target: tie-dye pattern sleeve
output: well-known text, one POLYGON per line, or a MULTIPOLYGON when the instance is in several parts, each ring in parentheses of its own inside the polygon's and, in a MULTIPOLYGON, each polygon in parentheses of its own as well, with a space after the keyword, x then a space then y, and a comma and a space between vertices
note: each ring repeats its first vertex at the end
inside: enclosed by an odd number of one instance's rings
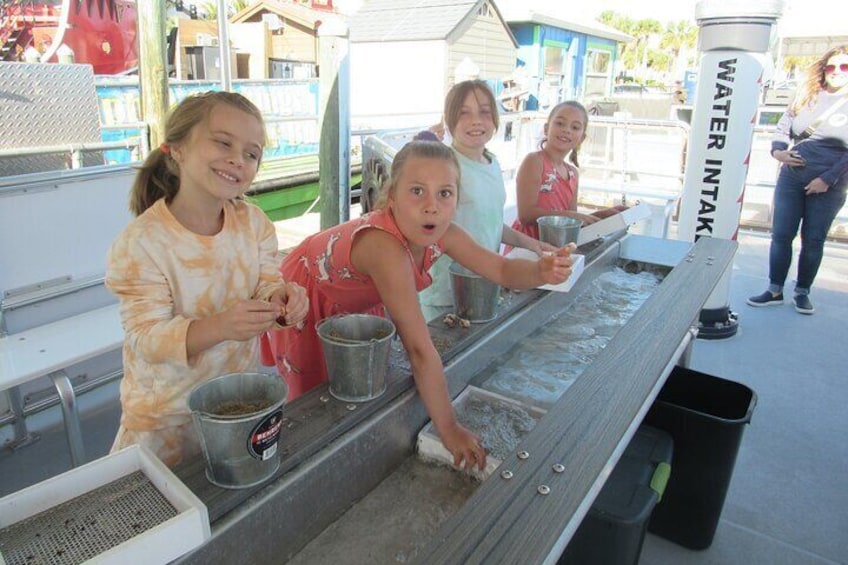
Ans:
POLYGON ((269 299, 271 295, 283 286, 284 282, 279 270, 281 261, 278 254, 278 241, 274 225, 260 209, 256 208, 253 211, 252 223, 255 227, 259 244, 260 275, 254 297, 263 300, 269 299))
POLYGON ((191 319, 174 313, 174 300, 169 283, 165 275, 148 252, 140 238, 132 230, 122 235, 113 245, 108 258, 106 280, 106 286, 119 297, 127 348, 151 363, 176 363, 183 366, 187 365, 186 336, 191 319))

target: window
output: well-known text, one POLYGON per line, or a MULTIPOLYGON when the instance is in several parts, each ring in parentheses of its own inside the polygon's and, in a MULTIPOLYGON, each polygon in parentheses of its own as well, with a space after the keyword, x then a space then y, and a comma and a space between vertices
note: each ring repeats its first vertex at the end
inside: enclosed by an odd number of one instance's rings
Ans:
POLYGON ((587 51, 587 72, 590 74, 600 74, 609 75, 611 59, 611 55, 608 51, 590 50, 587 51))
POLYGON ((564 60, 565 62, 564 48, 547 46, 544 48, 545 60, 545 71, 546 75, 561 75, 564 71, 564 60))
POLYGON ((485 17, 493 17, 492 10, 488 2, 480 6, 477 11, 477 15, 485 17))
POLYGON ((612 83, 612 52, 600 49, 594 49, 590 47, 587 51, 586 59, 584 89, 584 94, 589 97, 607 96, 610 91, 610 87, 612 83))

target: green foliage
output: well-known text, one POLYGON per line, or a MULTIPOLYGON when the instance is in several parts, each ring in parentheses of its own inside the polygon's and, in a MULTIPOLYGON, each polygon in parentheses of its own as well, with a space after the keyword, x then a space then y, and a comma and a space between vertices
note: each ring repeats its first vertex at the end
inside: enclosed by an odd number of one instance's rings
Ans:
POLYGON ((817 58, 816 56, 786 56, 783 60, 783 71, 789 76, 798 76, 799 73, 803 73, 817 58))
POLYGON ((674 69, 676 61, 685 53, 687 57, 686 66, 694 65, 694 54, 697 41, 698 29, 693 23, 684 20, 667 23, 664 27, 659 21, 652 19, 634 20, 626 16, 608 10, 602 12, 598 17, 599 22, 632 36, 634 40, 625 44, 619 44, 619 57, 625 73, 644 77, 649 69, 667 74, 674 69))

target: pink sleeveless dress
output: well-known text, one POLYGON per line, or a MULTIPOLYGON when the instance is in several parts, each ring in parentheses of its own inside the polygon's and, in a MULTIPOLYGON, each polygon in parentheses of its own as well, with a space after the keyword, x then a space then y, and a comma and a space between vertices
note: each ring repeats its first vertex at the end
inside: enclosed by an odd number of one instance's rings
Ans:
POLYGON ((266 365, 275 365, 289 386, 289 401, 328 380, 321 343, 316 330, 317 323, 329 316, 348 313, 368 313, 384 316, 384 311, 381 298, 371 278, 358 272, 350 261, 352 246, 357 235, 366 229, 379 229, 394 236, 406 249, 414 273, 416 290, 420 291, 432 283, 428 270, 443 252, 440 242, 425 249, 422 269, 416 268, 408 242, 397 226, 394 218, 389 210, 378 210, 308 237, 283 260, 280 270, 285 280, 299 284, 304 288, 310 301, 309 312, 303 322, 295 327, 270 332, 262 336, 262 362, 266 365))
MULTIPOLYGON (((552 162, 545 152, 541 152, 543 167, 537 199, 537 206, 553 211, 570 210, 574 207, 578 183, 577 170, 571 163, 566 163, 569 173, 568 178, 562 177, 557 171, 552 162)), ((526 234, 535 239, 539 239, 539 231, 536 222, 525 224, 516 219, 511 228, 526 234)))

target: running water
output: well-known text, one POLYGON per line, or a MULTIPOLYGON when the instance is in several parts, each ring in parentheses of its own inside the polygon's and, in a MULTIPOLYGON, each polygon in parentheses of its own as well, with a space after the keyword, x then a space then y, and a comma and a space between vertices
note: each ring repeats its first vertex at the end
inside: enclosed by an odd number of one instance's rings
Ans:
POLYGON ((629 270, 617 267, 600 275, 578 296, 573 305, 521 341, 493 363, 491 372, 476 380, 482 388, 542 409, 551 407, 596 357, 618 331, 643 304, 662 280, 663 273, 651 270, 632 271, 632 264, 628 264, 629 270))
POLYGON ((461 405, 457 407, 457 418, 465 426, 479 436, 489 455, 503 461, 517 446, 521 439, 531 431, 542 414, 540 410, 535 418, 527 408, 516 403, 498 399, 492 395, 480 396, 481 391, 477 390, 477 394, 469 395, 461 405))

